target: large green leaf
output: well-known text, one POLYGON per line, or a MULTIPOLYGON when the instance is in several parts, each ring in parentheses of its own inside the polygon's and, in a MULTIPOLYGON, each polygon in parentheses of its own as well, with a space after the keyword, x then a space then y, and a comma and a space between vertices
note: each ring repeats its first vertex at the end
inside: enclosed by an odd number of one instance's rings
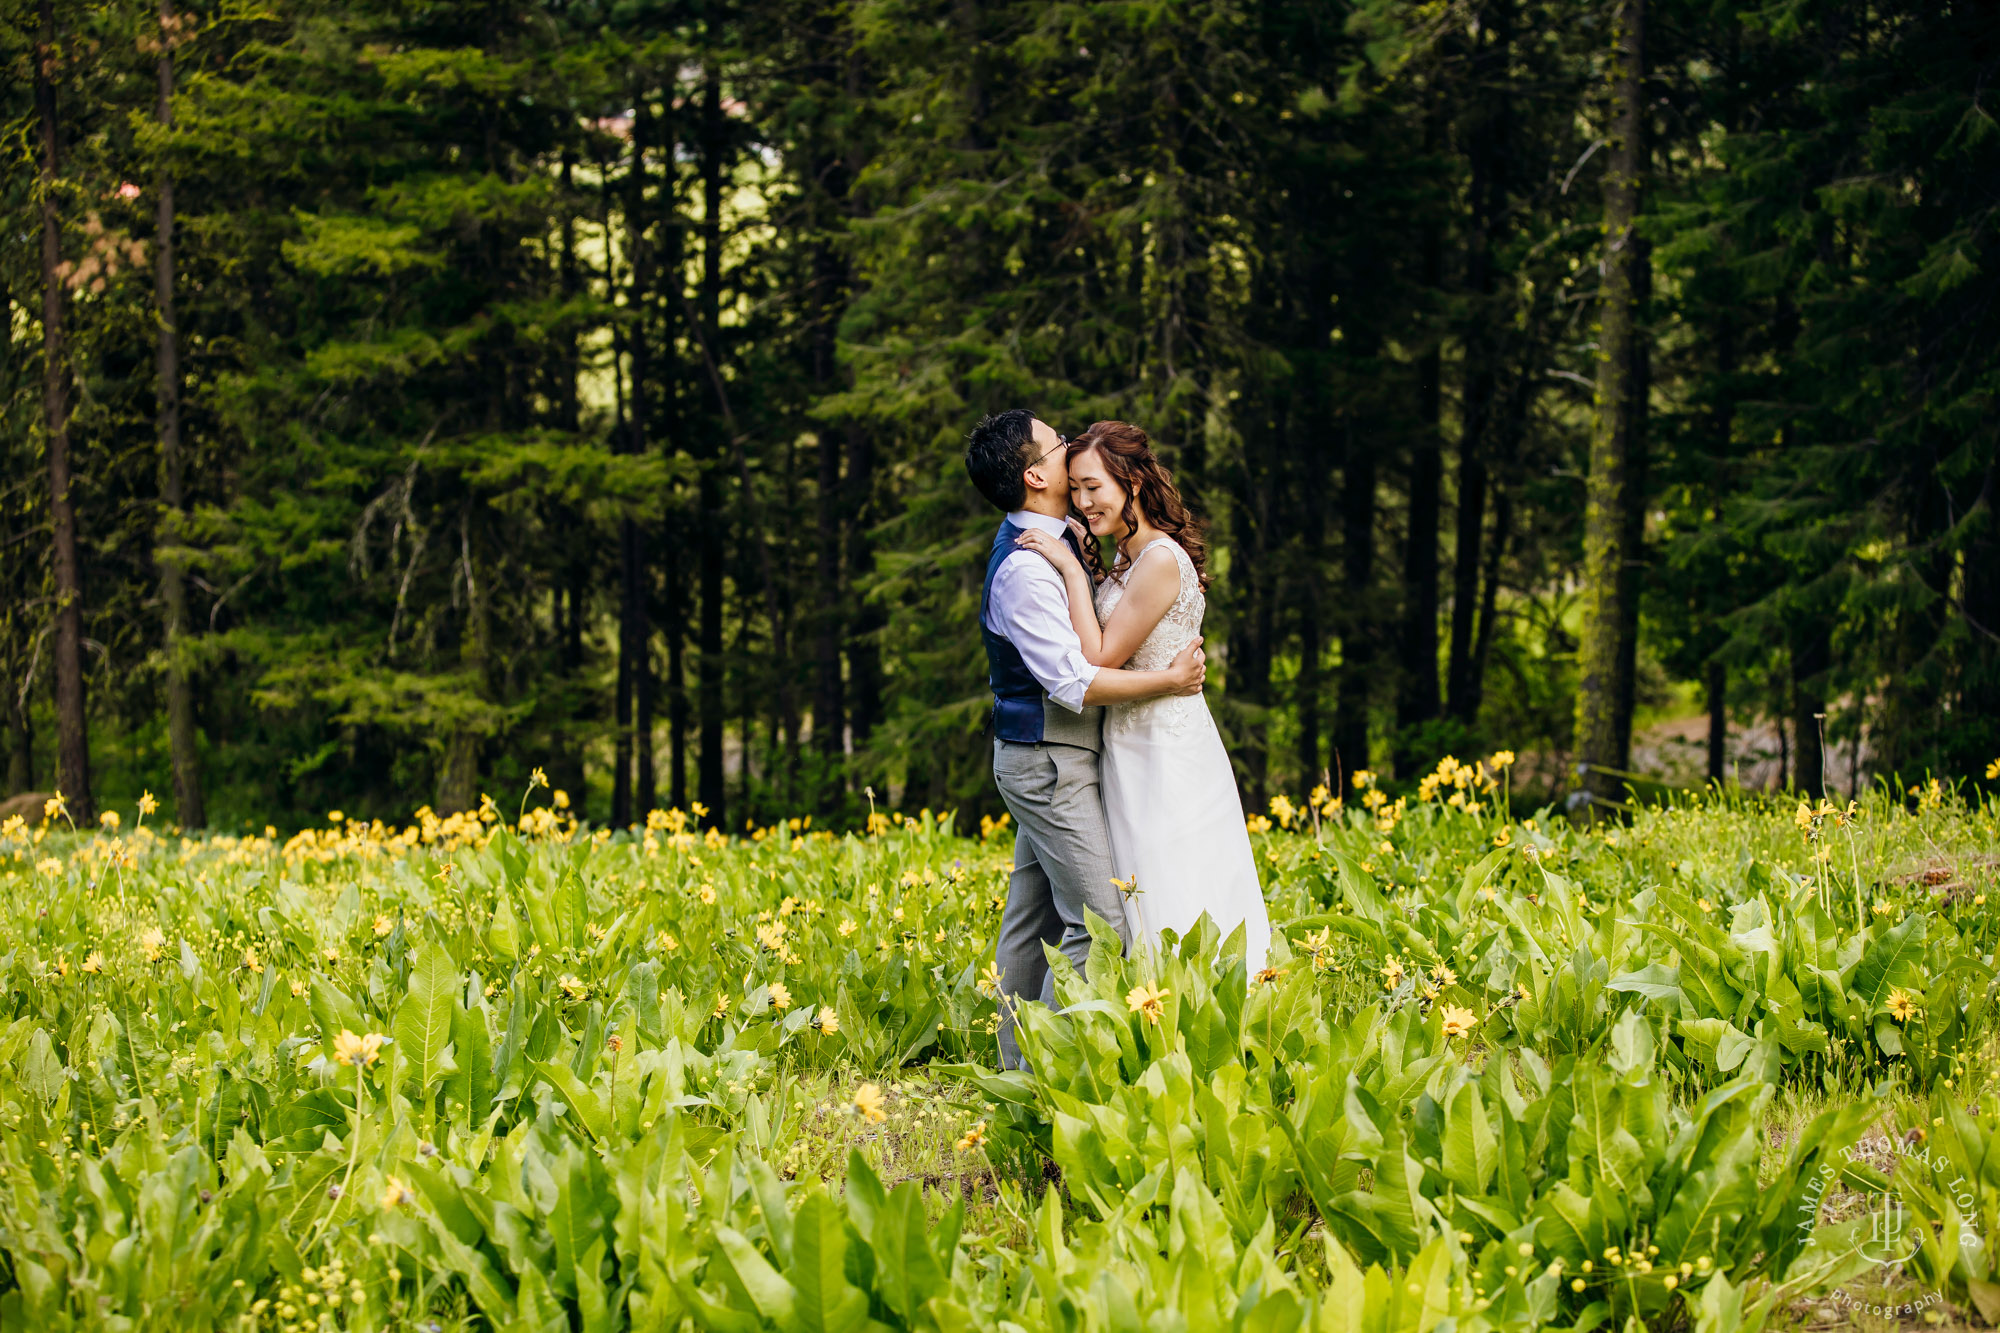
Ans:
POLYGON ((1919 970, 1926 938, 1926 925, 1922 914, 1913 913, 1872 942, 1862 957, 1854 976, 1853 987, 1871 1011, 1885 1005, 1893 989, 1919 987, 1921 979, 1919 970))
POLYGON ((426 1105, 447 1072, 453 1067, 449 1052, 460 978, 443 948, 433 943, 421 948, 411 969, 409 990, 397 1012, 393 1031, 410 1081, 417 1089, 419 1105, 426 1105))

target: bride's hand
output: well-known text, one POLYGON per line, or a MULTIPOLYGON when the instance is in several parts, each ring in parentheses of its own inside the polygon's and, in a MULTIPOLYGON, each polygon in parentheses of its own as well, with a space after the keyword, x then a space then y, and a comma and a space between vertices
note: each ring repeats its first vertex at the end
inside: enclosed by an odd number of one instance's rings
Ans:
POLYGON ((1045 532, 1031 529, 1024 532, 1017 539, 1017 546, 1040 554, 1066 579, 1073 574, 1084 574, 1083 566, 1069 546, 1060 539, 1045 532))

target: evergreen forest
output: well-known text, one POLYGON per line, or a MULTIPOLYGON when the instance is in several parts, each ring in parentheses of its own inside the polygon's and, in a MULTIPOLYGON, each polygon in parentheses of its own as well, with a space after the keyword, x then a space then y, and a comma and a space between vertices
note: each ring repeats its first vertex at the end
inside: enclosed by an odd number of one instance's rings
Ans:
POLYGON ((993 516, 965 479, 964 435, 983 413, 1025 405, 1070 436, 1103 417, 1143 424, 1211 533, 1210 694, 1250 811, 1315 787, 1410 783, 1448 756, 1513 749, 1524 796, 1622 804, 1650 782, 1786 787, 1816 799, 1939 780, 1994 787, 2000 713, 2000 10, 1976 0, 359 0, 7 0, 0 12, 6 355, 0 375, 0 653, 7 792, 61 792, 75 822, 158 789, 170 823, 219 829, 467 811, 543 771, 583 819, 621 827, 672 806, 728 831, 793 817, 853 828, 879 804, 996 813, 975 608, 993 516))

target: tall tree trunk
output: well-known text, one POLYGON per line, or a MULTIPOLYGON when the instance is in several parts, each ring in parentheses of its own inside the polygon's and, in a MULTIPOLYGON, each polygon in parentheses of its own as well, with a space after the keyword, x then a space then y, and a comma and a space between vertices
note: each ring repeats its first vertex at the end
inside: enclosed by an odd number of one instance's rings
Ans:
POLYGON ((1468 683, 1470 718, 1476 718, 1483 700, 1483 684, 1497 625, 1497 599, 1501 581, 1501 570, 1511 541, 1514 516, 1514 497, 1510 490, 1495 486, 1493 531, 1487 543, 1482 580, 1479 611, 1468 683))
POLYGON ((73 504, 69 428, 69 372, 66 349, 57 192, 60 172, 59 135, 55 84, 56 34, 52 0, 40 0, 41 43, 35 53, 34 88, 41 143, 41 273, 43 288, 43 420, 48 458, 52 529, 52 560, 56 599, 53 656, 57 733, 57 788, 65 795, 72 818, 84 827, 95 823, 96 813, 90 775, 82 654, 81 575, 76 517, 73 504))
MULTIPOLYGON (((618 580, 617 649, 613 706, 611 827, 625 827, 634 822, 632 779, 634 667, 626 574, 631 562, 628 553, 629 525, 621 520, 618 530, 618 580)), ((626 337, 624 321, 613 321, 610 331, 614 426, 610 444, 615 453, 629 450, 632 426, 626 382, 626 337)), ((614 303, 620 287, 615 248, 611 243, 614 213, 610 164, 601 157, 597 161, 602 230, 607 242, 604 247, 604 273, 606 300, 614 303)))
MULTIPOLYGON (((187 591, 183 566, 181 521, 185 511, 184 466, 181 435, 181 381, 175 296, 174 205, 172 172, 163 166, 159 173, 155 242, 157 430, 161 457, 161 484, 166 520, 156 534, 156 559, 164 602, 168 722, 176 817, 184 828, 206 826, 204 797, 198 762, 187 591)), ((160 52, 157 64, 157 120, 164 131, 172 130, 173 52, 176 27, 172 0, 159 0, 160 52)))
MULTIPOLYGON (((467 609, 460 645, 461 663, 478 695, 485 697, 491 660, 489 590, 475 555, 478 539, 474 529, 472 502, 468 501, 460 512, 460 566, 466 589, 467 609)), ((479 799, 478 765, 483 728, 468 720, 460 720, 450 730, 439 781, 436 809, 443 815, 476 810, 479 799)))
POLYGON ((852 741, 856 752, 864 750, 883 714, 881 658, 876 637, 885 621, 881 609, 858 594, 874 568, 873 548, 868 529, 873 520, 874 452, 867 431, 851 428, 846 432, 847 454, 845 489, 848 532, 846 562, 848 586, 855 594, 855 613, 846 633, 852 741))
MULTIPOLYGON (((1439 716, 1441 705, 1438 674, 1438 550, 1442 464, 1440 436, 1441 412, 1441 350, 1434 340, 1417 361, 1419 435, 1411 457, 1407 526, 1403 565, 1403 620, 1400 637, 1401 657, 1398 686, 1396 770, 1399 777, 1412 777, 1426 758, 1413 747, 1415 729, 1439 716)), ((1441 281, 1441 243, 1434 231, 1425 238, 1426 285, 1435 290, 1441 281)))
MULTIPOLYGON (((699 802, 706 808, 705 823, 713 828, 726 824, 723 752, 725 719, 722 605, 726 524, 720 492, 722 437, 726 432, 718 378, 710 376, 714 401, 708 425, 712 446, 701 470, 700 499, 699 753, 699 802)), ((702 272, 699 291, 698 336, 712 349, 718 334, 722 267, 720 211, 722 207, 724 134, 719 74, 711 61, 703 76, 700 166, 703 191, 702 272)))
POLYGON ((1633 269, 1643 156, 1644 0, 1618 0, 1610 88, 1613 121, 1604 188, 1604 245, 1598 337, 1597 391, 1590 443, 1584 526, 1583 601, 1575 740, 1585 788, 1596 801, 1616 801, 1624 780, 1611 771, 1624 747, 1618 734, 1624 618, 1619 596, 1625 581, 1628 480, 1631 457, 1633 346, 1636 337, 1633 269))
MULTIPOLYGON (((1305 470, 1301 487, 1303 507, 1302 537, 1303 563, 1298 600, 1300 656, 1295 688, 1299 773, 1303 787, 1310 789, 1326 764, 1322 754, 1321 719, 1322 671, 1325 637, 1320 591, 1325 559, 1325 516, 1328 451, 1309 442, 1298 451, 1305 470)), ((1308 431, 1323 432, 1333 428, 1319 402, 1322 395, 1316 392, 1308 396, 1313 405, 1307 423, 1308 431)), ((1283 440, 1290 433, 1282 419, 1274 435, 1283 440)))
POLYGON ((1814 800, 1826 795, 1824 738, 1826 674, 1831 664, 1830 634, 1825 621, 1811 615, 1795 629, 1791 650, 1791 687, 1795 736, 1793 785, 1800 794, 1814 800))
POLYGON ((685 675, 685 646, 687 634, 687 599, 685 593, 685 569, 677 533, 671 529, 664 545, 666 568, 667 679, 670 747, 669 800, 672 807, 685 810, 687 805, 687 780, 686 757, 688 738, 689 709, 685 675))
POLYGON ((1475 120, 1468 148, 1470 205, 1466 265, 1472 303, 1463 338, 1465 369, 1454 557, 1452 635, 1447 669, 1446 710, 1451 716, 1470 727, 1478 712, 1481 570, 1494 564, 1483 548, 1499 390, 1500 319, 1494 303, 1498 284, 1496 253, 1505 236, 1511 104, 1505 90, 1510 76, 1512 5, 1504 0, 1483 6, 1473 75, 1476 83, 1494 82, 1501 86, 1475 120))
POLYGON ((1363 442, 1358 424, 1350 417, 1347 427, 1342 502, 1343 618, 1341 644, 1341 668, 1332 741, 1349 795, 1353 793, 1352 775, 1356 770, 1370 767, 1369 738, 1370 682, 1374 671, 1373 576, 1377 478, 1376 457, 1370 442, 1363 442))
MULTIPOLYGON (((1648 410, 1650 390, 1650 341, 1645 317, 1651 296, 1650 244, 1635 232, 1631 240, 1634 331, 1632 342, 1631 387, 1626 400, 1628 457, 1621 500, 1624 557, 1620 574, 1619 603, 1619 661, 1616 730, 1618 748, 1613 763, 1621 769, 1631 769, 1631 739, 1636 706, 1639 619, 1646 564, 1645 537, 1648 410)), ((1643 148, 1640 171, 1646 170, 1643 148)))
POLYGON ((4 712, 7 734, 7 794, 12 795, 32 790, 34 785, 33 738, 29 714, 11 680, 6 686, 6 695, 0 702, 0 711, 4 712))
POLYGON ((1706 666, 1706 702, 1708 722, 1707 741, 1707 775, 1710 782, 1719 786, 1725 780, 1727 739, 1727 668, 1721 660, 1711 659, 1706 666))
MULTIPOLYGON (((653 268, 647 234, 647 151, 652 129, 650 90, 642 85, 635 93, 631 166, 627 181, 626 223, 631 275, 629 303, 633 317, 628 337, 632 364, 628 448, 633 455, 643 455, 649 447, 648 397, 652 376, 649 319, 653 304, 653 268)), ((645 530, 637 519, 623 521, 622 617, 624 650, 630 653, 633 702, 632 739, 634 758, 632 817, 639 820, 657 804, 653 737, 654 701, 645 530)), ((664 156, 671 161, 671 143, 664 156)))
MULTIPOLYGON (((841 650, 845 603, 842 581, 841 467, 844 438, 831 423, 820 423, 817 445, 817 586, 819 603, 815 615, 813 722, 815 746, 830 761, 841 755, 844 747, 845 705, 841 650)), ((833 392, 835 377, 833 309, 822 309, 814 347, 814 379, 821 394, 833 392)), ((819 266, 822 282, 830 285, 841 278, 826 255, 819 266)), ((827 783, 820 793, 821 809, 829 809, 838 799, 833 784, 827 783)), ((830 294, 823 289, 821 301, 830 301, 830 294)))

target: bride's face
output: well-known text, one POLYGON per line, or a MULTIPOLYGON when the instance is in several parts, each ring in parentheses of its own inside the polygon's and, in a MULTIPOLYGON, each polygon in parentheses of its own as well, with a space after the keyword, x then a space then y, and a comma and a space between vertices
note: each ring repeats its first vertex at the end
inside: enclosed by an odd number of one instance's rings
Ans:
POLYGON ((1092 447, 1076 455, 1069 464, 1070 499, 1073 507, 1086 521, 1093 535, 1118 540, 1127 535, 1123 514, 1128 493, 1105 467, 1100 450, 1092 447))

